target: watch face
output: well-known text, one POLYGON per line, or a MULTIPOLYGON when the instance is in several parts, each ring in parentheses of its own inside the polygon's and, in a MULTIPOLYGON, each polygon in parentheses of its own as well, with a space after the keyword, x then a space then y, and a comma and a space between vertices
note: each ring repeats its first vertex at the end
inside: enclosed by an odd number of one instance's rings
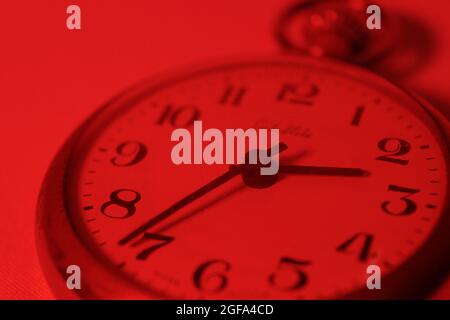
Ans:
MULTIPOLYGON (((446 142, 437 124, 417 100, 366 72, 322 60, 275 58, 217 65, 142 83, 116 99, 84 125, 78 135, 65 174, 65 207, 77 238, 105 268, 142 288, 153 298, 194 299, 291 299, 338 298, 366 288, 368 265, 380 266, 382 279, 398 274, 398 270, 408 265, 434 234, 440 222, 447 214, 448 163, 446 142), (241 171, 199 195, 197 191, 237 168, 224 164, 175 165, 170 157, 176 142, 171 142, 171 133, 178 128, 186 128, 193 133, 194 120, 202 121, 203 129, 279 129, 282 148, 279 155, 280 170, 271 184, 263 187, 246 182, 241 171), (281 170, 282 166, 306 170, 281 170)), ((415 274, 417 278, 433 277, 428 274, 415 274)), ((88 279, 91 283, 95 286, 96 279, 88 279)))

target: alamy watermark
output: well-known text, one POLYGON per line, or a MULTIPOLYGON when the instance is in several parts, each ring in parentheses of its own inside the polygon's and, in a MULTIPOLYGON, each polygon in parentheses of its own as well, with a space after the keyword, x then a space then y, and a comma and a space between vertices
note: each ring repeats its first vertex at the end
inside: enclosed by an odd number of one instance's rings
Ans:
POLYGON ((171 142, 178 142, 172 149, 171 154, 171 158, 174 164, 178 165, 183 164, 228 164, 232 165, 239 164, 261 164, 260 175, 274 175, 278 173, 279 167, 279 129, 235 129, 225 129, 225 133, 218 129, 214 128, 209 128, 203 132, 202 121, 194 121, 193 138, 189 129, 181 128, 175 129, 171 135, 171 142), (204 141, 208 144, 203 148, 204 141))

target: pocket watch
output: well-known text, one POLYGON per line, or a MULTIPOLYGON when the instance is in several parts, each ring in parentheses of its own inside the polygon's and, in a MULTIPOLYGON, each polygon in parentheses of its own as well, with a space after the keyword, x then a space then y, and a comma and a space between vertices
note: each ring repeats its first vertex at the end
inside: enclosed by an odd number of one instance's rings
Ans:
POLYGON ((363 69, 343 63, 321 58, 281 56, 243 58, 197 66, 142 81, 111 100, 80 125, 60 150, 50 167, 42 187, 38 204, 37 235, 39 256, 48 281, 58 297, 98 299, 273 299, 406 298, 424 297, 449 269, 450 221, 448 196, 449 122, 433 106, 416 96, 363 69), (171 131, 182 127, 191 130, 194 120, 201 120, 205 128, 278 128, 280 132, 280 169, 271 184, 260 183, 264 177, 257 174, 248 179, 249 171, 245 166, 221 165, 175 165, 171 160, 171 131), (66 285, 68 265, 78 265, 81 271, 81 290, 69 290, 66 285), (367 268, 372 265, 380 266, 381 290, 367 289, 367 268))

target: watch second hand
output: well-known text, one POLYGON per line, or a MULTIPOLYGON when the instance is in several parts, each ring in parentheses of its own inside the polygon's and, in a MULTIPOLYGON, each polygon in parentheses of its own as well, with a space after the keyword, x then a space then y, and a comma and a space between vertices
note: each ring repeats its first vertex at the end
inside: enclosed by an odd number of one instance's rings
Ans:
MULTIPOLYGON (((123 238, 117 243, 122 246, 132 240, 140 234, 159 223, 190 203, 194 201, 209 192, 230 180, 236 176, 242 173, 239 166, 230 166, 230 169, 226 172, 182 199, 177 202, 156 216, 152 218, 131 232, 123 238)), ((283 151, 288 147, 283 143, 279 143, 279 152, 283 151)))

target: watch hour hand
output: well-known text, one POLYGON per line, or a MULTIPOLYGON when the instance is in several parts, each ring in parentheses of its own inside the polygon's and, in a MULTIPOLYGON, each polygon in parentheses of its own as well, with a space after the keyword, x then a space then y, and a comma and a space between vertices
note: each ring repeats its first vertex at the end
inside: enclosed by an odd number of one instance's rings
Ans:
POLYGON ((295 165, 279 165, 279 173, 289 174, 306 175, 312 175, 335 176, 358 177, 365 177, 369 175, 369 172, 360 168, 331 167, 323 166, 317 166, 295 165))

